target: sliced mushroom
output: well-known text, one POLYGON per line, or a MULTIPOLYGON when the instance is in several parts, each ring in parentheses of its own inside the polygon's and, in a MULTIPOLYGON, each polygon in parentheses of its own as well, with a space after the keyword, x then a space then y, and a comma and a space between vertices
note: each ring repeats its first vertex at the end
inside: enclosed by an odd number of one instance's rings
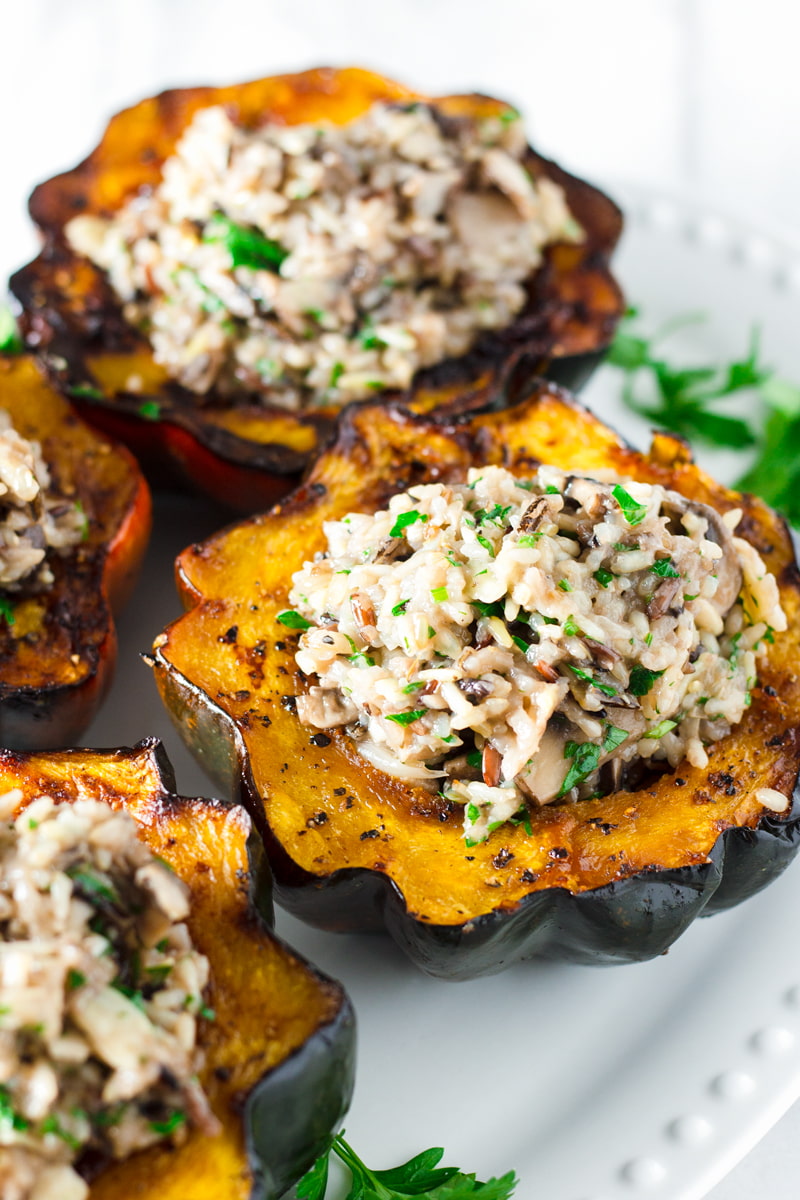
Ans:
POLYGON ((672 605, 677 595, 683 587, 683 578, 677 578, 665 578, 657 588, 647 605, 647 613, 651 620, 655 620, 665 615, 672 605))
POLYGON ((551 511, 549 502, 546 496, 539 496, 531 502, 521 518, 518 528, 518 533, 529 534, 536 531, 546 517, 550 516, 551 511))
POLYGON ((299 720, 304 724, 323 729, 340 726, 356 720, 359 713, 354 703, 337 689, 325 689, 319 686, 311 686, 307 694, 296 696, 296 710, 299 720))
POLYGON ((532 799, 541 804, 549 803, 557 797, 567 772, 567 764, 564 753, 567 740, 566 734, 550 725, 546 730, 533 757, 516 779, 517 786, 532 799))
POLYGON ((718 513, 710 507, 699 502, 689 500, 675 492, 665 492, 662 509, 670 518, 676 532, 684 532, 680 519, 690 509, 707 520, 708 524, 706 535, 707 539, 719 545, 723 553, 717 564, 717 590, 710 602, 721 615, 726 614, 734 604, 741 590, 743 579, 731 532, 718 513))
POLYGON ((487 683, 483 681, 474 679, 462 679, 457 681, 457 686, 461 692, 465 695, 469 702, 474 705, 479 705, 491 693, 491 686, 487 683))

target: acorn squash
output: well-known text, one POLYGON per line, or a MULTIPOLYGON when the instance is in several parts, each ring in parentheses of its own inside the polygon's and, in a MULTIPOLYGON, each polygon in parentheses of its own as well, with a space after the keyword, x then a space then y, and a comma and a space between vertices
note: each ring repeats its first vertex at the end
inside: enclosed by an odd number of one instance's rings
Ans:
POLYGON ((447 425, 395 407, 363 406, 345 414, 338 440, 319 460, 306 483, 281 505, 182 552, 176 570, 188 612, 156 639, 153 662, 161 695, 188 744, 210 773, 248 806, 264 835, 276 880, 278 902, 309 922, 334 930, 386 928, 423 970, 452 979, 491 973, 532 954, 594 963, 642 960, 662 953, 696 916, 737 902, 762 887, 785 867, 800 841, 800 672, 800 578, 784 523, 759 500, 727 491, 696 467, 682 441, 658 434, 648 455, 636 452, 583 407, 553 386, 538 382, 514 405, 447 425), (775 638, 743 722, 708 750, 711 765, 704 772, 685 763, 631 790, 573 803, 553 802, 530 813, 530 829, 506 826, 480 845, 465 848, 459 813, 425 789, 388 776, 361 757, 342 728, 319 732, 299 724, 293 699, 309 686, 295 666, 296 636, 275 621, 286 604, 292 573, 325 545, 322 524, 349 512, 379 509, 392 493, 423 481, 464 478, 468 468, 494 462, 522 475, 541 461, 588 474, 603 470, 662 484, 723 511, 741 505, 745 514, 737 532, 754 544, 777 579, 790 631, 775 638), (779 816, 758 799, 765 786, 794 798, 790 811, 779 816))
MULTIPOLYGON (((127 324, 102 272, 66 246, 63 227, 79 213, 109 215, 137 190, 159 182, 162 165, 198 109, 217 104, 233 105, 244 124, 269 118, 292 125, 322 118, 345 124, 379 100, 408 101, 424 97, 396 83, 361 69, 319 69, 222 88, 204 87, 167 91, 113 117, 99 145, 81 165, 36 187, 30 202, 30 213, 46 238, 40 257, 14 275, 10 286, 24 308, 23 327, 29 346, 41 355, 52 374, 94 424, 130 445, 155 480, 186 483, 241 511, 256 512, 286 493, 330 435, 334 408, 296 414, 262 404, 230 406, 212 393, 201 401, 167 379, 143 337, 127 324)), ((603 193, 530 150, 525 163, 532 174, 547 176, 564 187, 570 209, 587 234, 582 244, 557 244, 548 250, 544 264, 529 281, 529 302, 508 328, 484 339, 469 356, 420 373, 417 382, 428 395, 431 385, 452 384, 462 393, 472 390, 487 364, 507 361, 524 352, 564 384, 577 388, 603 354, 625 305, 607 263, 621 232, 621 212, 603 193)), ((448 113, 484 117, 510 111, 501 101, 477 95, 443 97, 435 101, 448 113)))
POLYGON ((270 873, 246 813, 217 801, 175 796, 172 770, 157 739, 147 739, 134 748, 109 751, 83 750, 29 754, 0 750, 0 789, 21 789, 21 809, 42 793, 67 802, 81 798, 101 799, 130 813, 139 826, 141 838, 190 886, 192 911, 187 922, 195 945, 210 961, 211 973, 207 1002, 215 1017, 201 1022, 200 1038, 206 1057, 200 1080, 223 1130, 214 1138, 192 1127, 182 1145, 162 1143, 102 1167, 91 1179, 90 1200, 269 1200, 282 1194, 310 1167, 347 1109, 353 1087, 354 1017, 342 987, 318 973, 273 935, 270 873))
POLYGON ((116 657, 116 636, 112 615, 120 610, 133 587, 149 536, 151 516, 150 491, 129 450, 113 444, 89 427, 45 380, 31 357, 0 358, 0 407, 8 412, 15 428, 25 438, 38 440, 54 481, 65 495, 80 501, 86 519, 84 539, 78 545, 49 557, 55 580, 49 590, 6 594, 10 617, 0 621, 0 744, 19 748, 60 747, 77 740, 91 720, 110 684, 116 657))

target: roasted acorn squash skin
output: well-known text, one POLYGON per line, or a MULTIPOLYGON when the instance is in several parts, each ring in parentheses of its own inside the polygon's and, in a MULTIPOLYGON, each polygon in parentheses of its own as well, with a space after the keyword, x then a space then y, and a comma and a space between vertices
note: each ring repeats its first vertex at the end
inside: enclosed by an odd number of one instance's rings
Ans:
MULTIPOLYGON (((78 213, 112 214, 139 187, 158 183, 162 165, 197 109, 214 104, 232 105, 248 124, 267 117, 293 124, 324 118, 344 124, 379 100, 411 101, 425 97, 376 74, 353 68, 341 70, 319 69, 222 88, 207 87, 167 91, 114 116, 96 150, 75 169, 41 184, 31 196, 30 212, 46 239, 41 256, 14 276, 10 286, 24 308, 23 326, 29 345, 42 356, 54 378, 77 401, 88 420, 129 444, 154 479, 190 486, 241 512, 255 512, 289 491, 330 433, 335 413, 331 408, 300 415, 258 405, 231 408, 213 394, 201 402, 167 379, 142 337, 126 321, 101 271, 66 247, 64 225, 78 213), (125 390, 130 376, 138 376, 138 391, 125 390)), ((564 187, 571 209, 588 234, 583 245, 555 245, 530 283, 530 302, 509 328, 484 340, 471 355, 419 374, 419 385, 457 382, 463 392, 486 365, 510 360, 524 350, 563 384, 577 388, 603 355, 625 304, 607 265, 622 228, 621 212, 604 194, 530 150, 527 164, 533 173, 548 176, 564 187)), ((442 97, 436 101, 448 112, 488 116, 508 109, 502 102, 480 95, 442 97)))
POLYGON ((354 1016, 342 987, 316 971, 272 934, 271 878, 261 845, 245 813, 217 801, 176 797, 172 770, 157 740, 147 739, 134 748, 109 751, 80 750, 26 754, 0 750, 0 788, 22 790, 21 808, 43 793, 64 801, 97 797, 132 814, 144 840, 191 888, 192 910, 188 923, 196 947, 210 959, 211 977, 207 999, 216 1019, 201 1022, 200 1039, 207 1057, 200 1078, 223 1129, 212 1139, 192 1128, 182 1146, 159 1145, 98 1170, 91 1181, 90 1200, 273 1200, 289 1188, 311 1165, 348 1107, 353 1086, 354 1016))
POLYGON ((90 722, 110 684, 117 655, 113 616, 123 605, 133 587, 149 536, 151 517, 150 491, 130 451, 111 443, 82 421, 45 379, 30 356, 0 358, 0 407, 8 411, 19 434, 40 441, 53 480, 82 503, 87 520, 85 540, 64 554, 50 558, 56 582, 48 591, 9 593, 15 622, 0 621, 0 745, 26 749, 62 746, 76 741, 90 722))
POLYGON ((154 666, 162 696, 184 738, 210 773, 248 806, 265 837, 281 904, 309 922, 334 930, 375 929, 384 925, 424 971, 451 979, 490 973, 531 955, 602 963, 643 960, 662 953, 697 915, 735 904, 781 873, 800 840, 800 676, 800 581, 786 527, 763 503, 722 488, 694 465, 683 442, 658 434, 648 456, 634 451, 583 407, 551 385, 539 384, 516 404, 447 425, 399 409, 365 406, 345 413, 338 442, 321 457, 307 481, 284 504, 185 550, 176 570, 188 612, 155 640, 154 666), (685 765, 642 788, 572 804, 549 804, 531 815, 532 836, 522 826, 499 829, 482 846, 464 848, 460 813, 429 792, 389 777, 359 757, 344 731, 315 732, 298 722, 290 699, 308 685, 293 663, 297 637, 278 623, 294 571, 324 545, 322 521, 381 505, 393 491, 425 480, 463 478, 468 466, 497 462, 520 474, 540 460, 589 473, 603 468, 670 487, 724 510, 741 505, 745 512, 739 531, 754 543, 777 576, 791 629, 775 639, 743 723, 711 749, 707 772, 685 765), (794 798, 791 810, 779 816, 760 805, 754 792, 765 785, 794 798))

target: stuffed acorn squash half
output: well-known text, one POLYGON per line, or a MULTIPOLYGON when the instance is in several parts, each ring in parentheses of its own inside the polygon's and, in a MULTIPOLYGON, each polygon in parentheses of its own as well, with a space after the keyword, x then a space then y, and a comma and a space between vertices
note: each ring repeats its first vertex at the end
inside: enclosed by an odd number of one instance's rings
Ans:
POLYGON ((427 97, 367 71, 319 69, 227 87, 172 90, 115 115, 97 149, 75 169, 41 184, 31 197, 30 212, 46 239, 41 255, 12 279, 12 289, 23 305, 26 338, 91 421, 129 443, 160 480, 175 477, 250 513, 285 494, 327 439, 337 410, 347 403, 426 384, 456 383, 463 398, 487 368, 526 352, 561 381, 577 387, 607 347, 624 302, 607 264, 621 230, 620 211, 605 195, 528 148, 519 113, 500 101, 477 95, 427 97))
POLYGON ((0 750, 0 906, 3 1063, 0 1192, 11 1200, 47 1195, 63 1200, 210 1200, 266 1200, 281 1195, 310 1167, 348 1107, 353 1081, 353 1013, 341 987, 318 973, 273 936, 269 870, 246 813, 217 801, 179 798, 159 742, 148 740, 131 749, 26 754, 0 750))
POLYGON ((176 568, 188 612, 156 639, 153 660, 161 695, 190 747, 210 773, 248 806, 266 839, 280 903, 308 921, 335 930, 386 928, 423 970, 453 979, 490 973, 530 955, 603 963, 646 959, 663 952, 696 916, 734 904, 760 889, 784 868, 798 846, 800 587, 790 538, 783 522, 760 501, 722 488, 695 466, 683 442, 658 434, 648 455, 636 452, 582 406, 550 384, 536 383, 510 406, 447 424, 394 407, 362 406, 345 414, 337 442, 321 457, 306 483, 283 504, 184 551, 176 568))
POLYGON ((0 745, 21 748, 54 747, 76 742, 91 721, 110 684, 116 658, 115 614, 121 609, 134 584, 150 532, 151 509, 149 489, 129 450, 109 442, 86 424, 44 378, 31 357, 0 358, 0 704, 0 745))

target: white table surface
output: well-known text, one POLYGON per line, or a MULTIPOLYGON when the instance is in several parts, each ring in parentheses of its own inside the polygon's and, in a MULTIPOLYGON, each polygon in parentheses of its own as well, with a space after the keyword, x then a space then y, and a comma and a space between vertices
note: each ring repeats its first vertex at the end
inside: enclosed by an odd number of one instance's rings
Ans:
MULTIPOLYGON (((795 141, 800 109, 800 74, 796 66, 800 11, 787 0, 585 0, 276 0, 236 0, 223 6, 199 0, 0 0, 0 111, 3 115, 4 160, 0 196, 0 269, 4 274, 29 258, 37 246, 25 213, 25 198, 35 182, 73 164, 92 147, 109 113, 168 85, 230 81, 313 65, 357 63, 374 67, 430 92, 481 90, 514 100, 526 115, 536 146, 586 177, 616 177, 691 196, 767 228, 783 226, 799 237, 800 159, 795 141)), ((709 1195, 711 1200, 796 1200, 800 1190, 800 1108, 797 1104, 709 1195)))

